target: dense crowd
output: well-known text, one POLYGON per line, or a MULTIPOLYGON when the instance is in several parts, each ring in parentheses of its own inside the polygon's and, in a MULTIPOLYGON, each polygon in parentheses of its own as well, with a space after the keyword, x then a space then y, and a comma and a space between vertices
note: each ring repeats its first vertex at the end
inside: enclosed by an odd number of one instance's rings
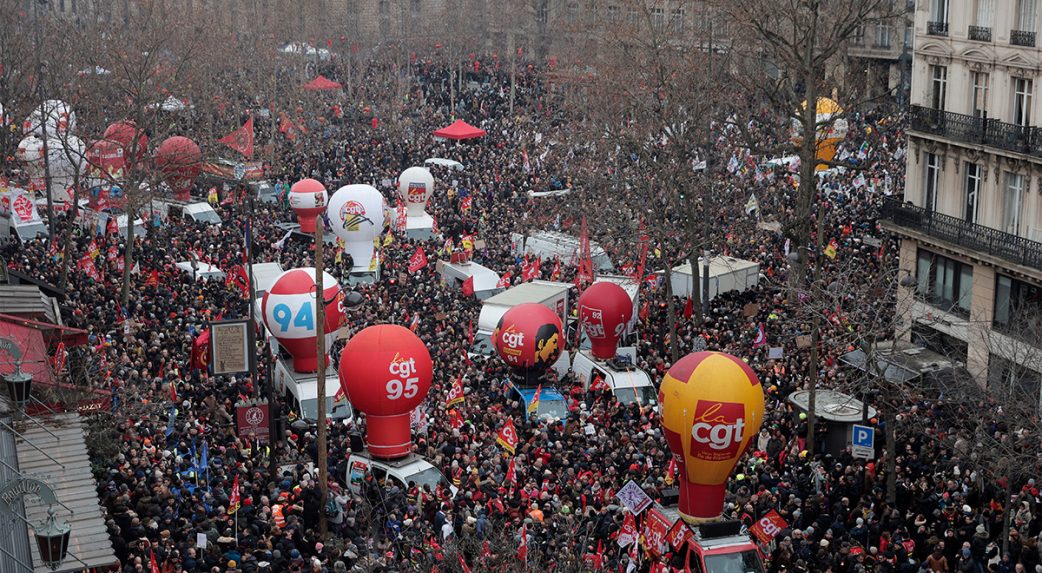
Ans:
MULTIPOLYGON (((379 483, 369 476, 356 496, 345 485, 351 434, 364 429, 364 418, 330 426, 330 499, 323 499, 316 484, 316 428, 291 424, 269 445, 238 439, 233 420, 233 405, 262 391, 273 358, 262 343, 258 378, 215 376, 191 367, 192 344, 210 320, 248 316, 249 308, 237 287, 194 278, 173 265, 196 257, 228 270, 243 261, 245 204, 218 205, 224 224, 210 227, 170 220, 137 239, 130 301, 121 305, 123 238, 75 230, 75 248, 56 253, 46 241, 3 247, 12 268, 58 285, 62 256, 69 260, 71 279, 62 307, 65 323, 88 331, 90 342, 70 359, 85 383, 112 399, 109 456, 94 456, 98 489, 121 572, 147 571, 153 556, 164 573, 404 571, 460 570, 457 551, 473 570, 518 570, 517 549, 526 534, 529 567, 551 570, 668 571, 683 561, 671 552, 659 557, 630 553, 614 542, 624 517, 614 493, 631 478, 659 500, 671 487, 670 455, 652 407, 620 404, 609 392, 587 392, 571 373, 554 382, 571 401, 571 415, 560 421, 529 420, 508 389, 511 372, 496 357, 467 357, 468 325, 476 323, 480 302, 441 282, 434 263, 445 257, 444 240, 474 233, 487 244, 474 259, 519 283, 523 261, 511 249, 510 233, 552 228, 576 234, 582 216, 619 268, 635 268, 639 257, 635 238, 615 234, 615 200, 594 210, 563 197, 530 198, 528 190, 571 189, 587 166, 573 131, 549 105, 534 69, 521 72, 514 114, 508 113, 510 75, 490 65, 468 75, 474 86, 454 95, 456 109, 449 110, 449 67, 421 64, 402 119, 374 124, 360 105, 339 110, 313 101, 303 118, 311 134, 296 143, 278 138, 280 158, 268 171, 279 187, 313 176, 332 190, 345 183, 371 183, 395 201, 389 185, 401 170, 435 156, 460 161, 462 172, 434 168, 437 188, 429 208, 443 235, 421 243, 399 235, 383 248, 383 281, 358 287, 367 302, 348 317, 353 330, 380 323, 412 324, 432 353, 435 376, 422 427, 414 431, 415 451, 440 469, 460 491, 379 483), (488 131, 488 136, 472 143, 438 142, 428 135, 456 116, 488 131), (496 444, 496 433, 510 417, 522 438, 513 457, 496 444), (100 248, 101 280, 90 279, 77 264, 92 242, 100 248), (453 380, 462 378, 467 395, 450 416, 443 405, 453 380), (408 261, 419 246, 431 262, 418 273, 407 273, 408 261), (231 489, 238 480, 242 507, 230 514, 231 489), (275 448, 280 467, 268 467, 268 448, 275 448), (506 479, 512 459, 517 485, 506 479), (324 512, 330 533, 318 530, 324 512)), ((726 232, 718 251, 760 263, 761 284, 750 291, 718 295, 701 324, 690 316, 681 297, 667 305, 664 285, 641 280, 638 361, 657 384, 677 355, 684 356, 701 336, 707 348, 747 358, 767 394, 767 419, 730 482, 724 515, 749 524, 774 508, 790 525, 765 551, 770 571, 1038 571, 1042 546, 1034 482, 1007 509, 1002 488, 975 470, 967 448, 954 449, 922 427, 942 427, 944 412, 929 401, 901 406, 918 409, 921 425, 898 434, 896 501, 888 502, 884 464, 825 454, 824 442, 807 455, 806 418, 786 399, 815 371, 822 386, 843 388, 850 375, 836 362, 850 342, 883 320, 886 304, 859 305, 865 286, 892 283, 897 248, 875 224, 882 197, 903 191, 903 117, 875 112, 854 117, 841 154, 865 169, 822 173, 821 245, 836 240, 836 255, 822 262, 839 287, 831 291, 816 370, 797 339, 811 330, 810 303, 786 286, 793 246, 779 227, 795 209, 794 172, 745 155, 725 136, 715 145, 723 160, 710 185, 741 200, 716 206, 715 224, 726 232), (678 327, 674 341, 665 325, 671 308, 678 327), (753 344, 758 324, 763 324, 768 344, 753 344), (749 209, 745 198, 754 193, 759 206, 749 209), (1002 511, 1014 512, 1005 530, 1002 511)), ((278 261, 285 269, 313 265, 313 246, 275 226, 294 217, 283 199, 274 205, 258 204, 252 217, 255 262, 278 261)), ((661 269, 667 256, 652 246, 647 271, 661 269)), ((618 189, 618 205, 642 201, 635 189, 618 189)), ((326 257, 329 272, 345 280, 345 267, 326 257)), ((564 260, 561 280, 573 280, 575 267, 564 260)), ((617 177, 633 176, 641 165, 621 166, 617 177)), ((541 276, 551 278, 555 264, 542 264, 541 276)), ((281 414, 294 417, 284 400, 281 414)))

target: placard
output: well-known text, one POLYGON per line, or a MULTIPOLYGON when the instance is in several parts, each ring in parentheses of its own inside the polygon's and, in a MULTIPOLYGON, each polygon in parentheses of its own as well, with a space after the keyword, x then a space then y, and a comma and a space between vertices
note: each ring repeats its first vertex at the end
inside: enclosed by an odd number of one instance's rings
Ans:
POLYGON ((754 316, 759 313, 760 309, 760 305, 755 303, 749 303, 744 306, 742 313, 743 317, 750 317, 754 316))
POLYGON ((652 498, 634 481, 630 479, 615 495, 625 507, 630 510, 630 512, 637 516, 653 503, 652 498))
POLYGON ((270 436, 269 412, 270 414, 269 404, 265 401, 236 403, 235 412, 237 435, 241 438, 267 440, 270 436))
POLYGON ((782 359, 784 355, 784 351, 783 347, 770 347, 768 351, 768 359, 775 360, 782 359))
POLYGON ((211 348, 213 360, 212 365, 214 374, 236 374, 250 371, 249 332, 249 320, 244 320, 211 323, 211 348))
POLYGON ((807 335, 801 335, 796 337, 796 342, 797 348, 802 349, 810 348, 812 345, 812 340, 811 336, 807 335))

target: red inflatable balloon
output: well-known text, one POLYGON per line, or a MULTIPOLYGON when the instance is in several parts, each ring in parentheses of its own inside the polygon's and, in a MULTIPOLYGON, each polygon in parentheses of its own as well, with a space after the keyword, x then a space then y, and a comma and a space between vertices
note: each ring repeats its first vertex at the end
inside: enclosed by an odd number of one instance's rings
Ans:
POLYGON ((428 349, 418 337, 408 329, 397 325, 385 324, 367 327, 350 339, 340 356, 339 373, 340 384, 353 407, 366 414, 368 447, 371 455, 383 458, 395 458, 407 455, 411 450, 410 413, 427 397, 432 379, 433 364, 428 349))
POLYGON ((288 195, 289 205, 296 213, 300 227, 300 231, 304 233, 315 233, 316 219, 326 208, 328 201, 328 193, 324 186, 317 180, 306 178, 293 184, 288 195))
POLYGON ((598 282, 588 287, 578 299, 578 314, 581 325, 591 342, 591 352, 595 358, 606 360, 614 358, 619 339, 633 315, 633 303, 629 296, 620 285, 609 282, 598 282))
POLYGON ((87 168, 88 175, 93 178, 101 180, 101 184, 107 185, 116 184, 123 179, 125 164, 124 150, 119 143, 108 140, 100 140, 93 143, 86 152, 87 168))
POLYGON ((155 159, 157 169, 162 173, 173 192, 176 199, 185 201, 190 199, 190 194, 194 181, 200 170, 201 153, 199 147, 194 141, 182 136, 173 136, 163 141, 158 148, 155 159))
POLYGON ((560 317, 551 309, 539 303, 524 303, 509 309, 501 318, 492 336, 494 347, 501 358, 509 365, 523 370, 542 371, 554 364, 560 355, 564 342, 564 336, 560 317))
POLYGON ((114 141, 122 147, 124 154, 128 158, 132 156, 136 159, 139 159, 146 153, 149 139, 143 130, 139 130, 135 122, 129 120, 119 121, 108 126, 103 135, 103 139, 114 141), (134 142, 135 135, 137 139, 136 145, 134 142))
MULTIPOLYGON (((298 372, 316 372, 317 361, 315 310, 315 268, 300 268, 286 271, 277 278, 262 300, 262 316, 267 328, 278 341, 293 356, 293 369, 298 372)), ((324 334, 332 334, 340 326, 344 311, 340 303, 341 291, 336 279, 327 273, 323 273, 323 291, 324 301, 336 298, 336 302, 325 304, 324 334)))

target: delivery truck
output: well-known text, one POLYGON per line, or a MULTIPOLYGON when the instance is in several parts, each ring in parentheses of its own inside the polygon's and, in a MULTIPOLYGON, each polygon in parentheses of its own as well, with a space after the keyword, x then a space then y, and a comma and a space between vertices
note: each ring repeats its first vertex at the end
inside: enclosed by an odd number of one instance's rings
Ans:
MULTIPOLYGON (((571 284, 548 281, 536 280, 510 288, 483 301, 473 342, 469 353, 471 357, 484 355, 489 356, 494 354, 491 336, 504 314, 511 308, 520 304, 529 303, 543 304, 555 312, 561 319, 563 325, 567 323, 569 316, 569 299, 571 284)), ((560 357, 553 367, 558 374, 563 376, 569 370, 570 360, 567 352, 562 352, 560 357)))
POLYGON ((675 506, 666 507, 655 503, 646 510, 639 542, 649 554, 656 558, 668 552, 680 555, 683 561, 682 570, 686 573, 764 573, 763 553, 741 522, 728 520, 704 523, 696 526, 687 523, 681 519, 679 512, 675 506))
MULTIPOLYGON (((757 286, 760 278, 759 263, 727 256, 714 256, 709 258, 709 284, 708 291, 710 300, 722 293, 733 291, 743 292, 757 286)), ((690 263, 683 264, 672 269, 672 289, 674 296, 692 298, 697 301, 703 299, 701 294, 705 264, 705 259, 700 257, 698 263, 698 284, 694 284, 692 268, 690 263)), ((657 271, 658 274, 664 274, 664 271, 657 271)))
MULTIPOLYGON (((512 252, 517 256, 533 255, 546 260, 557 257, 566 264, 572 264, 579 259, 580 247, 580 239, 564 233, 553 231, 535 231, 526 236, 519 233, 511 233, 512 252)), ((591 240, 590 245, 590 253, 594 269, 598 271, 609 272, 613 269, 612 261, 603 248, 591 240)))

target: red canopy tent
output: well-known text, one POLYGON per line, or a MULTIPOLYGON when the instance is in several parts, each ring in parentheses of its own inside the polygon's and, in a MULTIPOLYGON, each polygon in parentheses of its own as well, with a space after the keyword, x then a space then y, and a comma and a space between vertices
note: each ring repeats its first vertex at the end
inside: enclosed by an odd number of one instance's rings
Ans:
POLYGON ((303 89, 313 91, 329 91, 342 89, 342 85, 340 83, 330 80, 322 75, 319 75, 303 86, 303 89))
POLYGON ((481 137, 486 135, 486 131, 472 126, 461 120, 456 120, 454 123, 447 127, 438 130, 434 132, 434 136, 447 139, 462 140, 481 137))

